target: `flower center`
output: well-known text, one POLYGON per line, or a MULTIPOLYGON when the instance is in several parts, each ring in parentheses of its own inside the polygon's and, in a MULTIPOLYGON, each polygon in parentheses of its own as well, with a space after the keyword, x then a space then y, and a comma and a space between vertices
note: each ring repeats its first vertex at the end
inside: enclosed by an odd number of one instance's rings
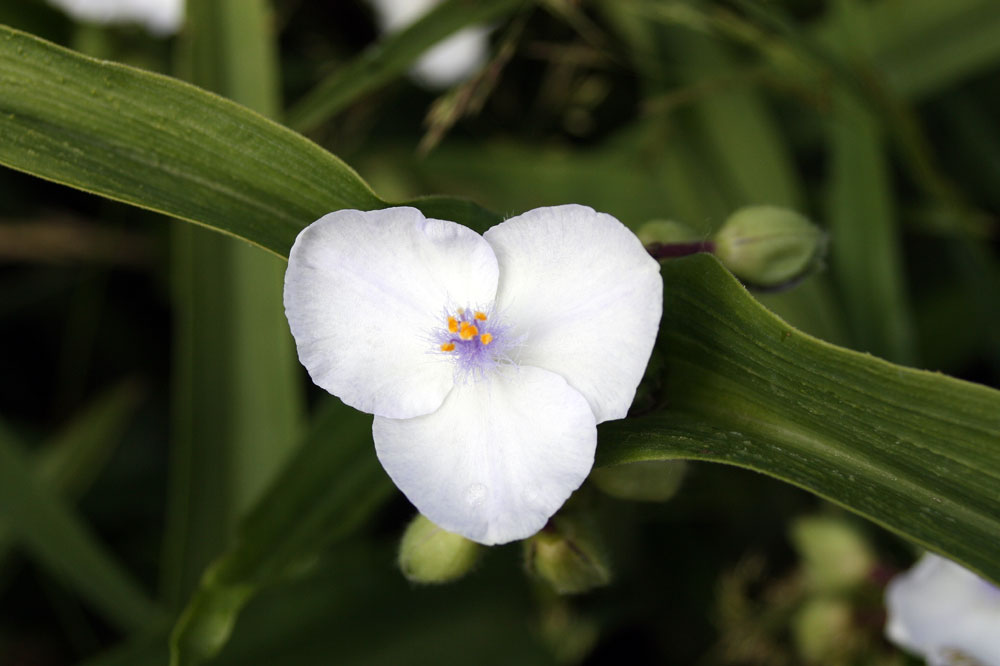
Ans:
POLYGON ((444 324, 435 336, 439 351, 452 357, 457 365, 457 369, 466 373, 481 374, 507 359, 506 353, 508 345, 505 339, 505 327, 499 324, 494 317, 481 310, 459 308, 453 312, 445 315, 444 324))

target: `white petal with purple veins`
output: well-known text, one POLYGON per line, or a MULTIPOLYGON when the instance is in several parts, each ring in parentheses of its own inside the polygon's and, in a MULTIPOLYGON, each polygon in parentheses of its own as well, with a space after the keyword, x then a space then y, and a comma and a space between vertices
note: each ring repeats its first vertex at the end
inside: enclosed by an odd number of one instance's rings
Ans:
POLYGON ((373 432, 378 458, 392 479, 422 514, 443 528, 489 546, 525 538, 537 532, 590 473, 597 439, 593 415, 585 399, 558 375, 541 369, 523 366, 499 368, 484 379, 456 385, 437 413, 406 420, 375 418, 373 432))
POLYGON ((359 410, 392 418, 408 418, 437 410, 453 384, 455 372, 453 361, 441 354, 434 336, 446 308, 491 303, 495 295, 498 273, 495 255, 480 235, 458 224, 425 218, 417 209, 401 207, 369 212, 342 210, 323 217, 300 233, 290 253, 284 291, 285 310, 301 361, 315 383, 359 410))
POLYGON ((499 259, 501 277, 496 304, 523 343, 516 362, 541 367, 560 374, 588 399, 598 422, 625 417, 649 359, 662 313, 662 283, 658 262, 650 257, 634 234, 613 217, 576 204, 535 209, 501 223, 484 234, 499 259))

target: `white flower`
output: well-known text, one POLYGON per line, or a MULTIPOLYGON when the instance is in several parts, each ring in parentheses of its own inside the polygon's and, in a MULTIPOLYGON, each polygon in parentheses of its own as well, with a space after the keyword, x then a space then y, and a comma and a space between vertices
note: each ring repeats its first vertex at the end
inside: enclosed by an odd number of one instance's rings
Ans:
POLYGON ((1000 666, 1000 590, 954 562, 928 552, 910 571, 893 578, 886 590, 887 619, 886 632, 889 639, 900 646, 924 657, 931 666, 1000 666))
MULTIPOLYGON (((411 71, 411 75, 420 83, 431 88, 445 88, 468 78, 485 63, 488 53, 488 29, 482 26, 463 28, 437 44, 420 57, 411 71)), ((419 19, 443 0, 371 0, 381 30, 390 34, 404 29, 419 19)))
POLYGON ((99 23, 136 23, 143 24, 150 31, 156 34, 164 35, 177 32, 182 22, 184 13, 184 0, 48 0, 53 4, 59 7, 76 19, 99 23))
POLYGON ((482 236, 456 223, 426 218, 416 209, 403 207, 367 212, 343 210, 325 216, 300 232, 291 251, 285 280, 284 305, 300 358, 315 383, 357 409, 374 414, 373 433, 378 458, 391 478, 420 512, 442 528, 488 545, 524 538, 538 531, 584 480, 593 464, 598 422, 625 417, 651 352, 661 314, 662 283, 658 266, 631 232, 613 217, 576 204, 532 210, 493 227, 482 236))

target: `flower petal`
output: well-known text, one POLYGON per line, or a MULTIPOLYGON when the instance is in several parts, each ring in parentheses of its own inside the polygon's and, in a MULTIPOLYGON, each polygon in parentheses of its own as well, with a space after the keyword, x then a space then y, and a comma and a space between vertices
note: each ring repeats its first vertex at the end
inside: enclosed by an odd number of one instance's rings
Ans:
POLYGON ((106 24, 135 22, 143 24, 154 34, 165 35, 177 32, 183 20, 185 6, 183 0, 50 0, 51 4, 56 5, 75 19, 106 24))
POLYGON ((435 45, 420 57, 411 71, 417 82, 429 88, 445 88, 461 82, 472 76, 486 61, 489 54, 489 30, 483 27, 473 26, 459 31, 435 45))
POLYGON ((615 218, 578 204, 536 209, 510 219, 488 230, 484 236, 497 254, 501 275, 496 307, 523 343, 515 361, 557 372, 586 397, 599 423, 625 416, 645 370, 658 329, 662 308, 662 283, 658 262, 651 258, 635 235, 615 218))
POLYGON ((957 663, 952 658, 959 653, 985 664, 1000 664, 1000 590, 954 562, 927 552, 912 569, 894 578, 886 588, 887 623, 886 634, 895 643, 925 657, 931 665, 957 663))
POLYGON ((412 419, 398 420, 376 417, 373 427, 376 452, 387 473, 420 512, 441 527, 486 545, 504 543, 535 534, 585 479, 593 463, 596 441, 596 429, 593 415, 585 399, 556 374, 538 368, 506 366, 480 380, 457 384, 436 413, 412 419))
MULTIPOLYGON (((489 29, 483 26, 473 26, 461 30, 440 41, 420 57, 411 72, 415 79, 424 86, 434 88, 448 87, 468 78, 485 63, 489 54, 489 29)), ((441 0, 370 0, 382 31, 390 33, 401 31, 422 18, 436 6, 440 4, 441 0)))
POLYGON ((447 308, 489 305, 495 297, 498 271, 494 253, 480 235, 458 224, 426 218, 415 208, 401 207, 367 212, 344 210, 328 214, 301 231, 290 252, 284 291, 285 308, 300 360, 315 383, 359 410, 392 418, 407 418, 432 412, 439 407, 454 383, 454 365, 438 350, 433 335, 435 328, 443 325, 447 308))

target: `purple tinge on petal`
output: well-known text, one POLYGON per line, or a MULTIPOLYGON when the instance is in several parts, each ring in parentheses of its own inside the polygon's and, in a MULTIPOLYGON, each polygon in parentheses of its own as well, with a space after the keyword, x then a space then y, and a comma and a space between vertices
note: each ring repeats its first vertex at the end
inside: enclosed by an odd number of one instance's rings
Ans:
POLYGON ((459 308, 452 312, 446 311, 441 316, 441 326, 434 331, 432 337, 436 345, 436 351, 453 359, 455 363, 456 382, 477 381, 501 365, 509 365, 513 363, 511 355, 519 344, 518 339, 511 334, 511 327, 503 323, 502 317, 497 315, 492 308, 459 308))

